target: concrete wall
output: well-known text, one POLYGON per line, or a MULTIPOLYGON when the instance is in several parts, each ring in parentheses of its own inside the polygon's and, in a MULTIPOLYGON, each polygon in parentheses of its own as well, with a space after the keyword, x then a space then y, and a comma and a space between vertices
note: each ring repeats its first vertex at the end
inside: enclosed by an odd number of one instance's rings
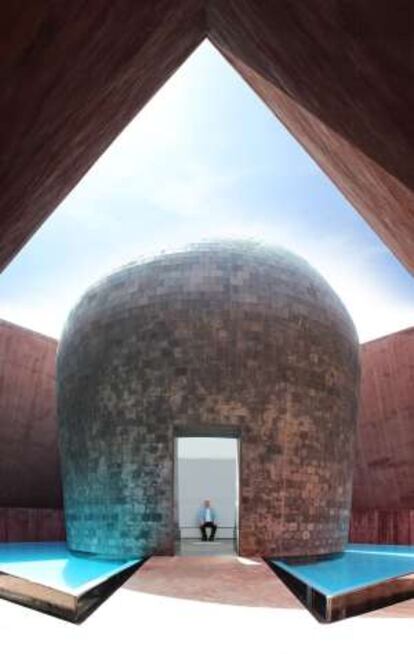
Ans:
POLYGON ((53 339, 1 320, 0 327, 0 507, 18 507, 56 508, 62 506, 62 498, 57 436, 55 372, 57 341, 53 339))
POLYGON ((414 509, 374 509, 361 510, 353 509, 351 516, 350 531, 349 538, 350 542, 362 543, 407 544, 414 544, 414 509))
POLYGON ((47 541, 63 541, 66 537, 63 510, 59 508, 11 507, 0 507, 0 542, 47 541))
POLYGON ((345 308, 324 280, 302 259, 284 251, 236 243, 201 246, 190 251, 161 257, 145 264, 126 267, 89 289, 70 315, 58 351, 59 420, 68 539, 71 548, 113 555, 134 555, 152 551, 172 553, 174 548, 173 471, 174 428, 217 426, 235 427, 240 433, 240 552, 245 555, 317 554, 341 550, 347 540, 351 495, 352 456, 356 421, 359 369, 356 333, 345 308))
POLYGON ((414 327, 361 345, 361 396, 353 491, 353 518, 351 528, 351 536, 354 541, 414 543, 414 525, 413 521, 414 501, 414 327))
POLYGON ((179 458, 178 463, 178 497, 180 534, 182 538, 200 537, 200 532, 198 527, 197 512, 205 499, 210 499, 216 512, 218 528, 216 537, 233 539, 235 534, 237 502, 237 459, 187 459, 179 458))
POLYGON ((354 478, 353 507, 358 510, 373 509, 414 509, 414 327, 361 345, 361 398, 354 478))
POLYGON ((407 267, 414 271, 414 140, 412 136, 412 55, 411 2, 323 0, 302 1, 226 0, 114 0, 55 2, 1 2, 1 23, 8 45, 1 61, 2 88, 7 89, 1 106, 0 211, 1 231, 0 266, 5 265, 70 191, 100 155, 204 38, 208 37, 265 102, 407 267), (24 140, 24 147, 15 147, 24 140))
POLYGON ((0 319, 0 540, 46 540, 64 537, 62 509, 62 497, 57 437, 55 374, 57 341, 0 319))

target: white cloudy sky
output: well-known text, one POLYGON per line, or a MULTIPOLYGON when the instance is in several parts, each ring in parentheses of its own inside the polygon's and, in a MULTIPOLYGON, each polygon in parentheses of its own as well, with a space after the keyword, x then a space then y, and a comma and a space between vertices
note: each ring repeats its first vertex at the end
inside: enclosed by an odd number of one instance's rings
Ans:
POLYGON ((362 342, 414 325, 414 282, 411 276, 263 104, 212 47, 206 41, 126 129, 46 222, 0 277, 0 317, 58 338, 67 313, 88 285, 111 269, 128 261, 204 239, 228 237, 244 237, 266 243, 283 245, 306 257, 326 278, 348 307, 362 342))

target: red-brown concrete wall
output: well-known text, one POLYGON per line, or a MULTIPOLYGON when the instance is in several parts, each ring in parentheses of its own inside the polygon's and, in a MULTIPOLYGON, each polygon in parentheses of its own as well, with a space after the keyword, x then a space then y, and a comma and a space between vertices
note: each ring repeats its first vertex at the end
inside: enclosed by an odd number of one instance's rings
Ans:
POLYGON ((63 511, 62 509, 42 508, 30 508, 12 507, 6 508, 0 507, 0 542, 45 541, 65 540, 66 536, 63 511))
POLYGON ((62 499, 57 439, 55 380, 55 361, 57 341, 10 323, 0 320, 0 540, 31 540, 61 538, 63 534, 62 499))
POLYGON ((0 4, 0 19, 4 45, 1 52, 0 67, 3 94, 0 109, 0 187, 0 267, 5 266, 120 132, 207 35, 215 45, 274 112, 407 267, 414 271, 414 147, 412 111, 412 0, 313 0, 309 3, 290 0, 114 0, 55 2, 48 0, 15 0, 0 4))
POLYGON ((414 543, 414 327, 361 345, 361 367, 362 371, 359 426, 355 462, 353 493, 353 515, 350 534, 353 541, 414 543))
POLYGON ((404 509, 382 510, 372 509, 362 510, 358 510, 352 509, 349 538, 350 542, 359 542, 393 544, 414 544, 414 510, 404 509))

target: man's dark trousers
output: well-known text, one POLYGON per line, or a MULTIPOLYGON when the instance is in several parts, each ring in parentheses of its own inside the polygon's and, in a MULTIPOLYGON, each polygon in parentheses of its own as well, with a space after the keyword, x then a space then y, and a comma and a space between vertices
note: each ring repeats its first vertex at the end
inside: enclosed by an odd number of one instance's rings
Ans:
POLYGON ((210 521, 208 522, 204 522, 201 526, 200 524, 200 528, 202 535, 202 540, 205 541, 207 540, 207 536, 206 528, 209 527, 211 528, 211 534, 209 539, 208 540, 213 541, 214 539, 217 528, 216 524, 210 521))

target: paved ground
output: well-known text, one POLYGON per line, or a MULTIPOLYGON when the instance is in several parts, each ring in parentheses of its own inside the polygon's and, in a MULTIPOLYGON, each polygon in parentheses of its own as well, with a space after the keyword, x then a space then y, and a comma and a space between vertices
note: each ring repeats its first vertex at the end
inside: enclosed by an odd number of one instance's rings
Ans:
POLYGON ((304 609, 263 562, 227 556, 189 557, 153 557, 94 613, 84 624, 76 626, 5 601, 0 600, 0 651, 14 653, 71 654, 92 652, 118 654, 133 652, 151 654, 162 652, 188 654, 220 653, 257 654, 272 652, 279 654, 294 654, 305 650, 322 654, 349 654, 353 651, 373 651, 377 654, 388 654, 402 648, 410 648, 414 625, 414 600, 372 613, 370 618, 363 616, 328 625, 321 625, 304 609))
POLYGON ((175 598, 241 606, 284 608, 294 608, 302 610, 301 604, 281 582, 263 561, 225 556, 181 556, 179 557, 153 557, 135 574, 125 583, 124 588, 148 594, 175 598))

